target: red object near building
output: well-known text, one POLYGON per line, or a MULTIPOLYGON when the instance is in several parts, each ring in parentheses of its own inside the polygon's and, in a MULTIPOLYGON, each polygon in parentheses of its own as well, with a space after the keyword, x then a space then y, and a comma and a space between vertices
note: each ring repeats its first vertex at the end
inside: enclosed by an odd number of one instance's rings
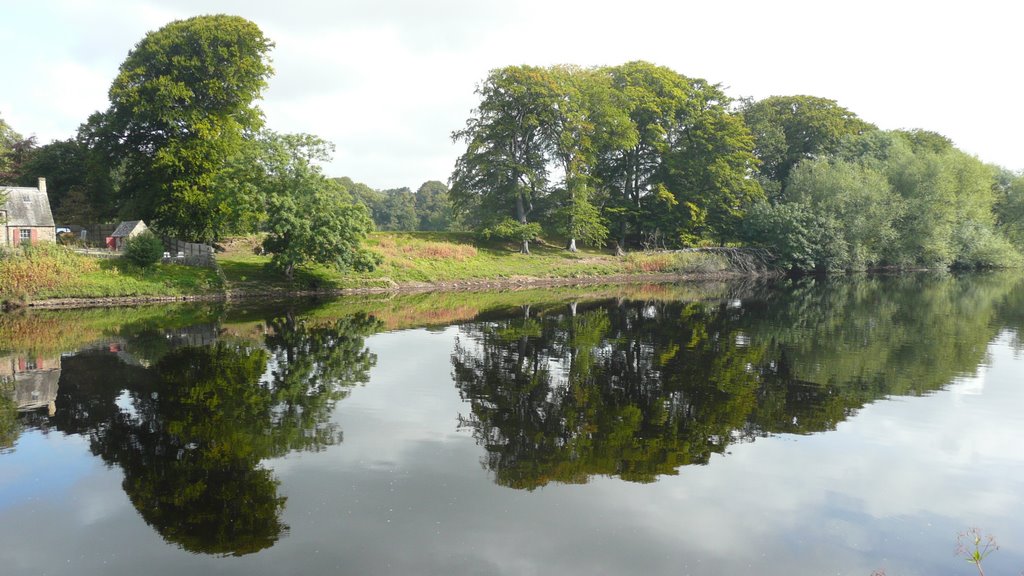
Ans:
POLYGON ((111 236, 109 236, 105 238, 105 244, 108 249, 112 250, 116 250, 115 238, 111 236))

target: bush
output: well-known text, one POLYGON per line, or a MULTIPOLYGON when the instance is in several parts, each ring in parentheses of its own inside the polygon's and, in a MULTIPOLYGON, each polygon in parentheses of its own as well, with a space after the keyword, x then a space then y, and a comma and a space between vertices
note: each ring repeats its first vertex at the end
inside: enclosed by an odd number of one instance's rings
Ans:
POLYGON ((125 243, 124 252, 124 257, 133 263, 143 268, 147 268, 158 262, 162 259, 165 249, 162 241, 153 232, 147 231, 129 238, 125 243))
POLYGON ((491 227, 483 230, 482 235, 485 239, 498 238, 496 239, 519 241, 531 241, 539 237, 542 231, 540 224, 536 223, 522 223, 510 218, 508 218, 491 227))
POLYGON ((76 254, 65 247, 50 243, 41 243, 0 253, 0 300, 26 300, 32 295, 43 291, 56 290, 73 282, 82 275, 99 269, 96 260, 76 254))

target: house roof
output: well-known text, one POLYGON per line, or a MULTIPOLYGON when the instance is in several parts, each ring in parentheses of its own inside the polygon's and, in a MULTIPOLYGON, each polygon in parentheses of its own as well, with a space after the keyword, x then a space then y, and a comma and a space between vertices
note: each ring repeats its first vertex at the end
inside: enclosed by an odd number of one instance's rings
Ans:
POLYGON ((36 188, 18 187, 6 187, 0 186, 0 192, 7 194, 7 201, 0 209, 6 210, 7 214, 6 226, 54 227, 54 222, 49 203, 46 193, 36 188))
POLYGON ((136 220, 132 221, 122 221, 111 235, 111 237, 127 237, 141 224, 145 225, 142 220, 136 220))

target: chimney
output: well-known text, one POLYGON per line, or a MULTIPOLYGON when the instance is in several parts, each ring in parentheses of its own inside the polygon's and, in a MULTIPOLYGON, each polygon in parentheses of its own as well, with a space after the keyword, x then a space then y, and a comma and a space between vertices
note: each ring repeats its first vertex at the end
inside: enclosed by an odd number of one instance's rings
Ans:
POLYGON ((46 184, 46 179, 43 177, 39 177, 38 180, 38 190, 45 195, 47 193, 46 184))

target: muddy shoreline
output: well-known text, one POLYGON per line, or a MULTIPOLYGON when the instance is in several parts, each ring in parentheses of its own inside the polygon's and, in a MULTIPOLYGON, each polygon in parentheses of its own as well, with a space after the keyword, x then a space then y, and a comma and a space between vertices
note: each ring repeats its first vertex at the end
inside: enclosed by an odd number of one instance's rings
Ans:
POLYGON ((397 283, 390 286, 316 290, 282 291, 278 290, 258 291, 250 290, 186 296, 144 296, 89 298, 53 298, 6 306, 9 310, 26 309, 63 309, 130 306, 163 303, 192 302, 224 302, 258 300, 270 301, 299 297, 337 297, 366 294, 407 294, 439 292, 531 289, 548 287, 585 286, 620 284, 719 281, 751 278, 750 274, 735 272, 718 272, 706 274, 681 274, 667 273, 606 275, 571 278, 546 278, 524 277, 493 279, 473 279, 437 282, 397 283))

